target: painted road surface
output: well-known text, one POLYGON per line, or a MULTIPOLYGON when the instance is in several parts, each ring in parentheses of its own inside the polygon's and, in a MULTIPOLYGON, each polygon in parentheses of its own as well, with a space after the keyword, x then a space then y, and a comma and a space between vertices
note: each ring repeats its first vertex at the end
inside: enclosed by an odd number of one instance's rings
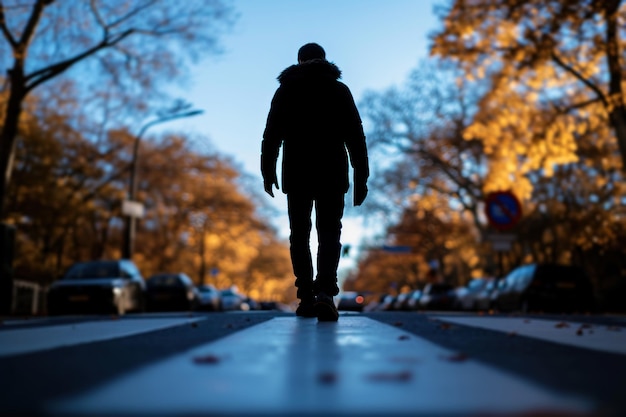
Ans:
POLYGON ((134 335, 203 320, 203 318, 196 317, 194 318, 168 318, 138 319, 126 318, 122 320, 107 320, 91 322, 85 322, 35 328, 25 328, 4 330, 0 332, 0 357, 34 352, 62 347, 107 340, 134 335))
POLYGON ((294 415, 303 410, 310 413, 395 415, 400 414, 452 414, 463 415, 502 414, 557 415, 584 414, 593 410, 593 404, 583 398, 565 396, 534 385, 523 378, 474 361, 393 326, 357 315, 341 316, 339 323, 325 323, 292 317, 278 317, 141 368, 81 394, 53 401, 45 407, 52 415, 88 415, 151 414, 172 415, 240 414, 294 415))
POLYGON ((553 320, 517 317, 491 317, 469 316, 464 317, 438 316, 431 316, 445 322, 486 329, 499 331, 538 339, 566 345, 607 352, 622 354, 626 354, 626 332, 619 327, 605 324, 601 325, 563 320, 553 320))

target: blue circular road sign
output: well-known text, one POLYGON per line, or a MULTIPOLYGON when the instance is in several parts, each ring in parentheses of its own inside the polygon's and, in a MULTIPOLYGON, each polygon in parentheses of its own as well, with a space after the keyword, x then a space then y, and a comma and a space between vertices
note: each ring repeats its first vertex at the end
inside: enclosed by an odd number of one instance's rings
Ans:
POLYGON ((485 213, 490 224, 490 225, 498 230, 502 231, 511 229, 520 219, 522 215, 522 211, 521 204, 517 197, 510 191, 501 191, 488 194, 485 201, 485 213))

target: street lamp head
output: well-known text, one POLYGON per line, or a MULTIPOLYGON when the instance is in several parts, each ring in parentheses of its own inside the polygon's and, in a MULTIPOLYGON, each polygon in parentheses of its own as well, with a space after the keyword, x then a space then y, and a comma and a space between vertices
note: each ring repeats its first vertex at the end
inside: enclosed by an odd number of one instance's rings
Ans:
POLYGON ((198 110, 194 110, 187 113, 186 114, 187 118, 188 117, 199 115, 203 113, 204 111, 199 109, 198 110))

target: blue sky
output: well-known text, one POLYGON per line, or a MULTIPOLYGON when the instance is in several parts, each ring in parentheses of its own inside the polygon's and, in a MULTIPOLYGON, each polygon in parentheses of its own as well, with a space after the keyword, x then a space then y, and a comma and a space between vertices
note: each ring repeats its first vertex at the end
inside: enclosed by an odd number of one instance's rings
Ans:
MULTIPOLYGON (((316 42, 325 48, 328 60, 337 64, 343 73, 342 79, 350 88, 357 104, 367 90, 381 91, 391 86, 401 84, 420 60, 428 56, 428 34, 441 24, 433 13, 433 6, 443 0, 239 0, 232 2, 240 16, 232 31, 222 38, 223 54, 208 57, 192 69, 192 76, 180 94, 187 100, 204 111, 204 115, 167 124, 169 129, 208 136, 214 148, 232 157, 246 172, 259 176, 259 187, 262 187, 259 170, 260 144, 271 99, 278 85, 276 78, 283 69, 296 63, 297 50, 305 43, 316 42)), ((343 243, 357 246, 368 230, 363 229, 361 219, 351 216, 344 221, 343 243)), ((286 198, 281 192, 271 202, 284 214, 273 221, 283 237, 287 237, 286 198)))

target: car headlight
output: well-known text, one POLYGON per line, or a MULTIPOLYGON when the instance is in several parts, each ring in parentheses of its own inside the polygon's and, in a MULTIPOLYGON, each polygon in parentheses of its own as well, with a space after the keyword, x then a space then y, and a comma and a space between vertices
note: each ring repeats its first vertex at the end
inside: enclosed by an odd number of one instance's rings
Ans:
POLYGON ((120 296, 122 293, 122 288, 120 287, 113 287, 112 290, 114 296, 120 296))

